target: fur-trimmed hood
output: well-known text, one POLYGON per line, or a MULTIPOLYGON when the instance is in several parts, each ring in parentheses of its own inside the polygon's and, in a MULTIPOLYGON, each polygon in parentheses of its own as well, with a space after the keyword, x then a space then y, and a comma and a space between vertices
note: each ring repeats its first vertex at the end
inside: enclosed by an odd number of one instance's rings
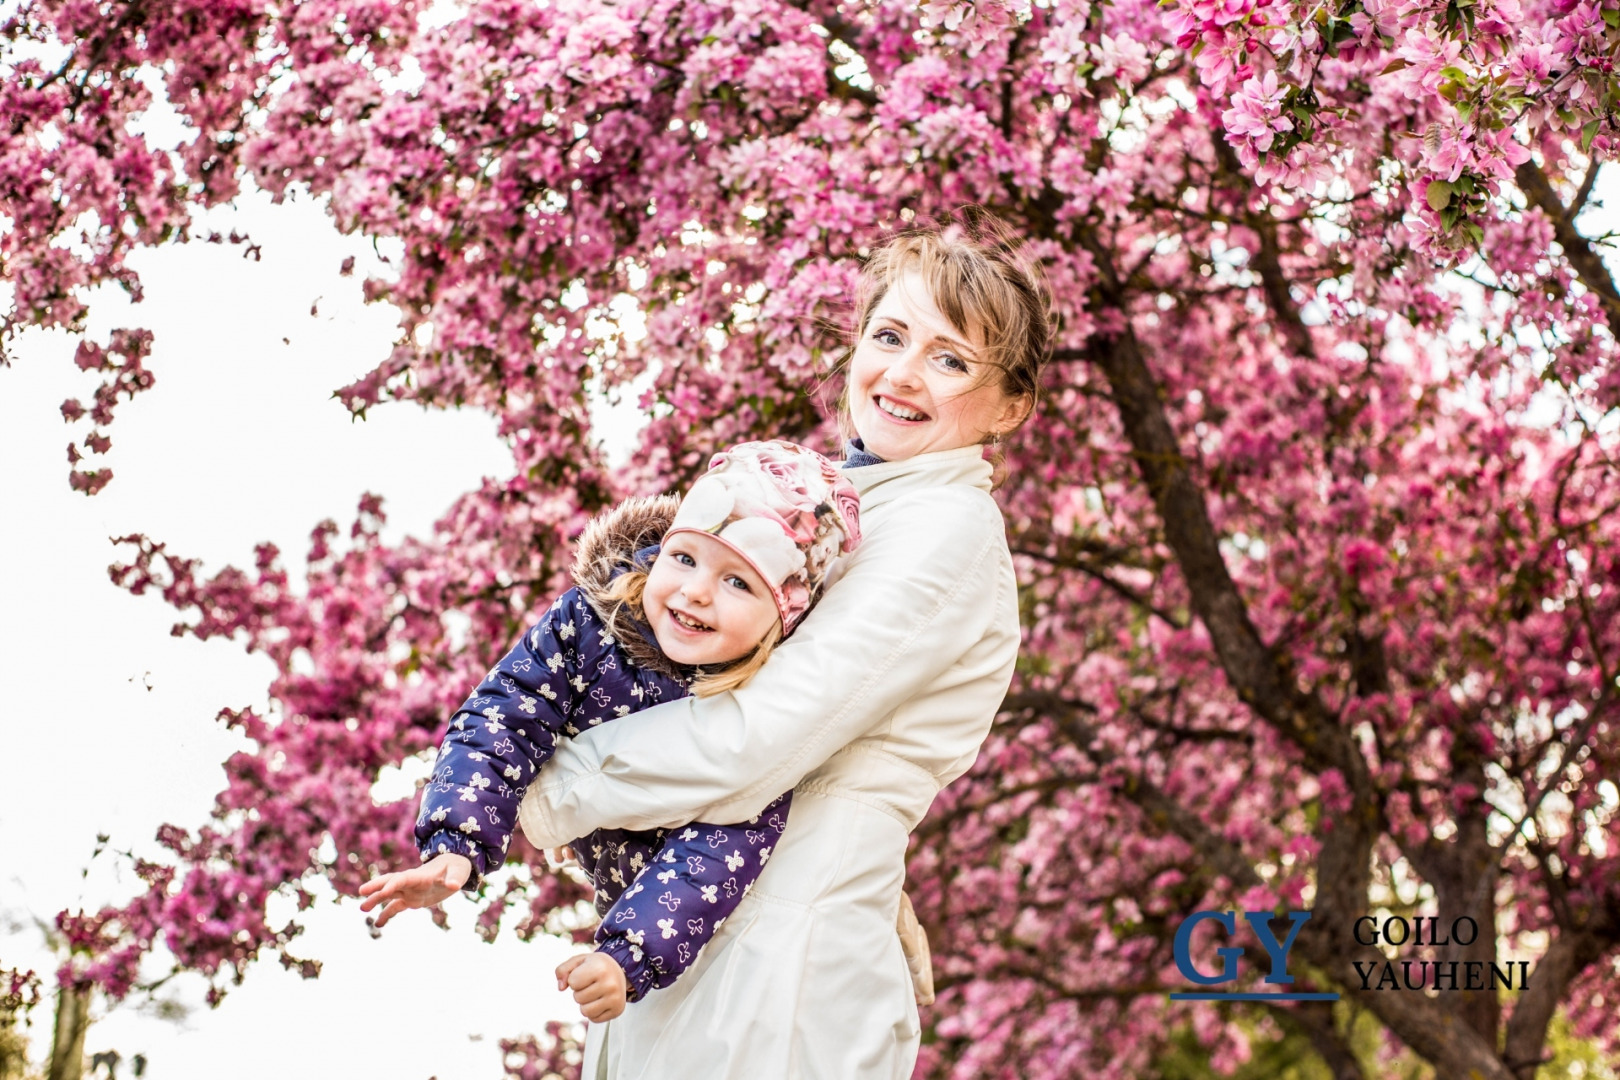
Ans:
POLYGON ((632 566, 634 553, 659 543, 669 528, 681 501, 677 495, 647 497, 633 497, 590 520, 579 538, 572 574, 578 588, 628 659, 635 665, 683 681, 693 673, 669 660, 649 637, 646 625, 607 596, 607 587, 617 574, 632 566))

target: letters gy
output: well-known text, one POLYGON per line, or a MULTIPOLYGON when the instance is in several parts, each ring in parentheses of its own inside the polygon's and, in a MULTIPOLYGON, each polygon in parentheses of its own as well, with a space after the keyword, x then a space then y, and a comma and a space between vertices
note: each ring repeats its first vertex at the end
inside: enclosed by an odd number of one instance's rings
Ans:
MULTIPOLYGON (((1192 914, 1178 928, 1173 945, 1175 963, 1181 974, 1193 983, 1202 986, 1215 986, 1236 981, 1244 948, 1234 945, 1222 946, 1215 951, 1222 961, 1219 974, 1206 974, 1194 964, 1191 953, 1192 933, 1199 924, 1207 920, 1218 922, 1230 936, 1236 932, 1236 912, 1200 911, 1192 914)), ((1272 985, 1291 985, 1295 979, 1287 970, 1288 954, 1302 927, 1312 916, 1308 911, 1288 911, 1290 923, 1285 937, 1279 942, 1272 927, 1273 913, 1269 911, 1248 911, 1243 914, 1270 960, 1270 971, 1262 981, 1272 985)), ((1339 999, 1338 993, 1198 991, 1171 993, 1172 1000, 1208 1000, 1331 1001, 1339 999)))

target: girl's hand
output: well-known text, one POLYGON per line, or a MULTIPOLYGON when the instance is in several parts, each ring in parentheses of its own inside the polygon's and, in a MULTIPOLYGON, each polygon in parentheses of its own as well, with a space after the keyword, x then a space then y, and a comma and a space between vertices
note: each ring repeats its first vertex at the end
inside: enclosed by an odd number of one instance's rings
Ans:
POLYGON ((379 929, 396 915, 407 909, 433 907, 458 892, 471 876, 472 865, 468 857, 453 853, 443 853, 414 869, 380 875, 360 886, 361 910, 367 913, 382 904, 384 908, 374 921, 379 929))
POLYGON ((559 990, 571 989, 585 1019, 594 1023, 604 1023, 622 1014, 626 1006, 627 994, 627 981, 623 970, 617 962, 604 953, 595 952, 569 958, 556 969, 559 990))
POLYGON ((546 852, 548 863, 552 868, 558 868, 576 862, 576 857, 570 846, 565 845, 550 849, 546 852))

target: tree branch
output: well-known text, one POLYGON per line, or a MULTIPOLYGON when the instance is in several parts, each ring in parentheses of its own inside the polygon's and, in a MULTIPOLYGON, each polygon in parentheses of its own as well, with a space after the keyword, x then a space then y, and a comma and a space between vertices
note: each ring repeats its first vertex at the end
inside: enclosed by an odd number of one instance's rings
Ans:
POLYGON ((1592 928, 1559 933, 1540 960, 1516 1003, 1506 1031, 1504 1058, 1518 1080, 1532 1080, 1541 1062, 1548 1026, 1568 986, 1580 973, 1620 940, 1620 924, 1610 912, 1592 928))
POLYGON ((1294 1030, 1309 1037, 1314 1049, 1328 1067, 1334 1080, 1366 1080, 1360 1063, 1346 1040, 1338 1031, 1334 1021, 1332 1003, 1302 1002, 1288 1008, 1272 1005, 1268 1007, 1273 1017, 1286 1029, 1294 1030))
POLYGON ((1553 226, 1555 235, 1579 280, 1598 297, 1602 304, 1611 333, 1620 339, 1620 294, 1600 256, 1574 226, 1573 217, 1557 196, 1543 170, 1532 160, 1519 165, 1515 171, 1515 181, 1529 204, 1542 210, 1553 226))

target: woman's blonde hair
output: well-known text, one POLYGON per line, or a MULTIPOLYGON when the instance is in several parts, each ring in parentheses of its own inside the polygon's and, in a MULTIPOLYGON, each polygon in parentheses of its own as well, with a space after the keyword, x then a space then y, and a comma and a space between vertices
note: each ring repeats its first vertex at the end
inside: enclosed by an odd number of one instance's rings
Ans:
MULTIPOLYGON (((694 696, 710 696, 738 688, 747 683, 765 663, 781 638, 782 625, 779 618, 755 648, 743 657, 712 669, 702 668, 689 687, 694 696)), ((648 569, 633 567, 612 580, 605 589, 605 595, 616 605, 612 614, 615 620, 622 613, 645 624, 643 597, 648 577, 648 569)))
MULTIPOLYGON (((965 335, 976 325, 982 334, 981 357, 999 372, 1000 389, 1007 397, 1029 403, 1019 426, 1033 414, 1052 339, 1051 294, 1040 264, 1024 256, 1013 233, 987 210, 970 205, 948 217, 898 233, 873 251, 862 267, 856 287, 855 307, 849 355, 865 334, 875 309, 903 274, 914 271, 922 277, 936 306, 954 328, 965 335)), ((847 399, 840 411, 844 427, 848 426, 847 399)))

